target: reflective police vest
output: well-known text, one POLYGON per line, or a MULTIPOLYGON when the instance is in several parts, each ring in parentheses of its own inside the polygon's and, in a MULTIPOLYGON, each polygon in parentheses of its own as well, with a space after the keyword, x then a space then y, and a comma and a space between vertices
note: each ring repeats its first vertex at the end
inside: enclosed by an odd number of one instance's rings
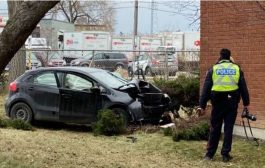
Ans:
POLYGON ((222 60, 217 64, 213 66, 213 73, 212 75, 213 85, 211 90, 214 91, 218 91, 222 92, 229 91, 233 91, 238 89, 238 83, 240 76, 240 70, 238 65, 232 63, 228 60, 222 60))

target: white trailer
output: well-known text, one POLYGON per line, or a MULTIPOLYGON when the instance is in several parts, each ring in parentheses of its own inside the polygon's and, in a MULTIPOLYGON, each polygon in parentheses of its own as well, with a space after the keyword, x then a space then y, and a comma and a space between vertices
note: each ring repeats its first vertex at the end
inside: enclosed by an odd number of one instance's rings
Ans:
POLYGON ((83 34, 83 49, 86 50, 109 50, 110 48, 110 34, 109 32, 95 31, 91 31, 87 32, 82 32, 83 34))
POLYGON ((92 49, 93 50, 109 50, 110 48, 110 33, 106 32, 96 31, 86 31, 84 32, 65 32, 64 35, 64 50, 81 50, 79 51, 66 51, 65 54, 71 57, 78 57, 89 54, 92 54, 92 49), (81 51, 83 50, 91 50, 91 51, 81 51))
POLYGON ((111 48, 113 50, 133 50, 133 38, 131 37, 112 37, 111 48))
POLYGON ((139 50, 142 51, 156 51, 158 47, 162 45, 162 38, 160 37, 140 37, 139 40, 139 50))
POLYGON ((200 50, 200 32, 185 32, 184 35, 184 48, 185 46, 184 50, 190 50, 188 51, 193 50, 191 51, 196 50, 200 50))
POLYGON ((74 50, 72 51, 64 51, 64 55, 67 57, 78 57, 82 56, 82 51, 73 51, 76 50, 82 50, 83 48, 83 34, 80 32, 65 32, 64 35, 64 46, 63 44, 64 50, 74 50))

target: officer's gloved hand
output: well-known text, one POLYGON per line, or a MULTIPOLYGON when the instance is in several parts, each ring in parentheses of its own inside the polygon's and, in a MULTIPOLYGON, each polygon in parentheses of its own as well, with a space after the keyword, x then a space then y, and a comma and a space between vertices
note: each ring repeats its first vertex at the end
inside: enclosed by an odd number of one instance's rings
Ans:
POLYGON ((204 109, 200 107, 198 107, 196 111, 196 114, 198 114, 198 116, 203 116, 205 113, 205 109, 204 109))

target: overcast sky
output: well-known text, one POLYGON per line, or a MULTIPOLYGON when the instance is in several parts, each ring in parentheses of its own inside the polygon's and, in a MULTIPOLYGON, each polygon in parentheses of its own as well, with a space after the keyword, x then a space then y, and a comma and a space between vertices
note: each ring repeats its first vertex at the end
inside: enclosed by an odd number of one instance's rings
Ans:
MULTIPOLYGON (((173 1, 170 2, 161 0, 154 0, 153 21, 153 32, 155 33, 163 31, 198 31, 198 25, 189 25, 192 21, 181 15, 177 14, 178 7, 170 6, 173 1)), ((114 7, 116 11, 116 18, 115 31, 117 34, 121 32, 125 34, 130 34, 133 30, 134 6, 134 2, 126 0, 116 0, 112 2, 114 7)), ((151 29, 151 0, 139 0, 138 23, 138 32, 144 34, 149 34, 151 29)), ((6 1, 0 0, 0 16, 6 14, 7 16, 7 8, 6 1)), ((199 1, 196 1, 196 3, 199 8, 199 1)), ((191 11, 187 11, 188 13, 192 13, 191 11)))
MULTIPOLYGON (((168 7, 171 3, 167 1, 159 0, 154 0, 155 5, 153 9, 153 33, 169 30, 168 31, 198 31, 198 24, 190 26, 188 25, 193 21, 181 15, 177 14, 178 7, 168 7)), ((115 29, 116 33, 120 32, 127 33, 131 33, 133 30, 134 7, 134 2, 130 1, 122 1, 119 3, 115 3, 116 9, 116 24, 115 29)), ((144 1, 139 1, 138 22, 138 31, 142 33, 146 34, 150 33, 151 29, 151 0, 146 0, 144 1)), ((199 1, 196 1, 197 5, 199 9, 199 1)), ((191 13, 191 11, 186 11, 191 13)))

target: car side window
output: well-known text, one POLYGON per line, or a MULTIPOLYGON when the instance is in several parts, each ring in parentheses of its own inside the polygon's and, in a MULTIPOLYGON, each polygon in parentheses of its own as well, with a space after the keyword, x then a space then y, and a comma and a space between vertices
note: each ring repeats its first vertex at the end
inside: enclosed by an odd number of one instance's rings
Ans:
POLYGON ((93 88, 93 82, 86 79, 77 75, 73 74, 66 74, 66 76, 64 82, 64 87, 70 89, 82 91, 88 91, 92 86, 93 88))
POLYGON ((94 60, 97 60, 102 59, 102 54, 97 54, 94 56, 94 60))
POLYGON ((138 61, 144 60, 143 59, 143 55, 141 55, 138 57, 138 61))
POLYGON ((46 72, 42 73, 34 77, 33 82, 35 84, 37 84, 44 85, 57 87, 57 84, 56 79, 54 73, 55 72, 46 72))

